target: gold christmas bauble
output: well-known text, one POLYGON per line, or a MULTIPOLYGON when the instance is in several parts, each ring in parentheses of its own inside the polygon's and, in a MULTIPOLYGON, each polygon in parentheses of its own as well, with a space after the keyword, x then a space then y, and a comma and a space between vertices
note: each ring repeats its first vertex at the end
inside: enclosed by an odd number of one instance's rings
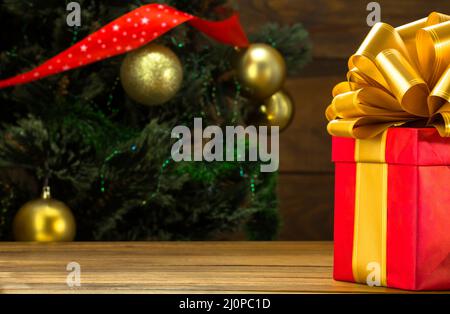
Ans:
POLYGON ((13 221, 13 233, 16 241, 54 242, 67 241, 71 241, 75 238, 76 225, 74 217, 69 208, 62 202, 52 199, 48 187, 46 187, 41 198, 29 202, 20 208, 13 221))
POLYGON ((252 44, 246 49, 238 59, 236 68, 238 80, 242 83, 244 92, 257 99, 266 99, 281 89, 286 77, 286 64, 282 55, 273 47, 265 44, 252 44))
POLYGON ((293 118, 294 114, 294 105, 292 100, 290 96, 286 93, 282 91, 279 91, 264 101, 262 105, 258 106, 254 111, 250 113, 249 117, 248 124, 252 125, 261 126, 279 126, 280 132, 285 129, 289 126, 293 118))
POLYGON ((178 91, 181 86, 183 78, 183 69, 180 61, 174 52, 165 46, 154 44, 150 44, 128 54, 125 58, 122 64, 120 73, 122 85, 129 97, 141 104, 151 106, 160 105, 170 100, 178 91))

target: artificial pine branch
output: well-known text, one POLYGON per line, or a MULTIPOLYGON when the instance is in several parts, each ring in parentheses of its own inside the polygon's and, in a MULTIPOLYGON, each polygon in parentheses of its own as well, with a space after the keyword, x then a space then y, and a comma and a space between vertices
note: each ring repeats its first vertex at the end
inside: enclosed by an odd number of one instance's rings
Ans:
MULTIPOLYGON (((242 123, 245 119, 245 108, 249 105, 247 99, 238 93, 232 75, 233 67, 231 61, 235 52, 233 48, 220 45, 207 39, 188 26, 180 26, 156 41, 170 48, 179 56, 184 68, 184 81, 180 91, 172 100, 162 106, 149 108, 135 103, 125 94, 118 79, 122 56, 21 86, 0 90, 0 240, 11 239, 11 221, 18 208, 28 200, 36 198, 43 182, 48 176, 54 197, 63 201, 72 209, 77 221, 77 240, 199 240, 212 239, 218 234, 235 230, 246 224, 249 238, 258 240, 275 238, 280 224, 276 196, 276 174, 268 175, 258 174, 260 162, 170 162, 170 152, 173 141, 170 137, 171 129, 178 124, 192 127, 194 117, 203 117, 206 124, 212 123, 222 126, 242 123)), ((16 31, 0 30, 0 77, 7 77, 28 69, 55 55, 117 17, 137 7, 155 1, 91 0, 79 0, 82 10, 82 26, 75 30, 65 24, 65 3, 58 0, 44 1, 37 0, 23 1, 4 0, 0 6, 0 20, 16 31)), ((284 26, 268 25, 252 37, 253 41, 271 43, 284 54, 291 72, 297 72, 310 58, 310 46, 306 32, 300 25, 284 26)), ((166 3, 184 11, 209 19, 219 19, 224 17, 218 8, 227 4, 225 0, 170 0, 157 2, 166 3)))

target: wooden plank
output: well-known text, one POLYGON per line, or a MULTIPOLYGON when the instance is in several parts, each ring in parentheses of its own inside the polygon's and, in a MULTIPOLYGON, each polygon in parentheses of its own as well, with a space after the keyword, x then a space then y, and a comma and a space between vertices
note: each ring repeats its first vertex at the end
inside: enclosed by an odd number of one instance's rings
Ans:
MULTIPOLYGON (((269 21, 282 24, 303 23, 310 33, 314 46, 314 56, 330 58, 348 58, 357 48, 369 30, 366 21, 368 13, 366 6, 371 1, 351 0, 297 0, 293 1, 287 0, 242 0, 238 2, 242 20, 247 31, 252 32, 269 21)), ((381 20, 394 26, 402 25, 422 18, 434 11, 450 14, 450 1, 436 0, 378 0, 381 6, 381 20)))
POLYGON ((369 293, 404 292, 385 288, 373 288, 362 285, 332 281, 332 242, 326 242, 232 242, 137 242, 106 243, 92 242, 87 243, 32 244, 22 243, 0 243, 0 292, 5 293, 219 293, 267 293, 290 292, 339 293, 369 293), (67 274, 66 265, 74 260, 81 265, 81 287, 69 288, 65 282, 67 274))
POLYGON ((331 161, 331 139, 326 130, 326 126, 327 122, 324 113, 326 108, 332 100, 331 91, 334 85, 342 80, 342 77, 336 77, 322 76, 314 77, 302 77, 290 79, 286 84, 286 89, 295 101, 295 114, 291 125, 280 135, 280 170, 283 172, 300 172, 304 173, 317 172, 325 172, 330 173, 334 170, 331 161))
POLYGON ((279 178, 278 190, 278 194, 280 205, 280 212, 283 220, 283 224, 279 239, 282 240, 333 240, 334 177, 332 174, 314 175, 281 174, 279 178))
MULTIPOLYGON (((334 174, 312 174, 280 173, 277 191, 279 202, 279 210, 282 220, 282 225, 277 241, 321 241, 333 239, 333 220, 334 198, 334 174)), ((219 241, 242 241, 246 240, 245 232, 242 229, 236 232, 219 234, 213 239, 219 241)))
POLYGON ((343 58, 339 59, 315 58, 311 62, 306 65, 299 74, 298 76, 303 78, 316 77, 333 77, 338 78, 341 80, 346 80, 346 76, 348 67, 348 60, 343 58))

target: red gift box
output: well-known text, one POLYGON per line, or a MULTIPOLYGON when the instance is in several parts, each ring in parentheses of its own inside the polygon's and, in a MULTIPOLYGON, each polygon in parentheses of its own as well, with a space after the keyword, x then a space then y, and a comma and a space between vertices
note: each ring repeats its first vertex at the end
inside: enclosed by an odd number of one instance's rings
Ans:
POLYGON ((359 140, 351 138, 333 137, 333 146, 332 157, 335 164, 335 210, 334 233, 334 279, 343 281, 358 282, 411 290, 450 290, 450 138, 441 137, 434 128, 390 128, 383 135, 381 155, 374 159, 362 151, 369 145, 373 145, 373 140, 359 140), (381 279, 377 280, 377 272, 381 279))

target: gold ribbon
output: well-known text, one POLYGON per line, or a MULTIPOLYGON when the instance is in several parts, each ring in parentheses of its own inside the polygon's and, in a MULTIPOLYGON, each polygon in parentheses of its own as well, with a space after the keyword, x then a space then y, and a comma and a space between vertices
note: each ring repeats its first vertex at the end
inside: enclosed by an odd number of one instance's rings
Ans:
POLYGON ((375 137, 390 127, 422 119, 427 119, 427 124, 436 127, 442 137, 450 137, 450 16, 434 12, 426 18, 396 28, 384 23, 376 23, 356 53, 348 61, 349 69, 346 82, 339 83, 333 90, 333 101, 326 111, 326 116, 329 121, 327 129, 331 135, 363 139, 375 137))
POLYGON ((377 265, 375 271, 379 273, 374 276, 379 277, 379 285, 386 286, 386 250, 387 206, 388 165, 385 163, 386 131, 372 138, 361 140, 357 139, 355 149, 355 160, 357 163, 356 180, 355 201, 354 228, 352 264, 353 276, 356 282, 367 283, 372 279, 367 277, 373 272, 370 265, 377 265))

